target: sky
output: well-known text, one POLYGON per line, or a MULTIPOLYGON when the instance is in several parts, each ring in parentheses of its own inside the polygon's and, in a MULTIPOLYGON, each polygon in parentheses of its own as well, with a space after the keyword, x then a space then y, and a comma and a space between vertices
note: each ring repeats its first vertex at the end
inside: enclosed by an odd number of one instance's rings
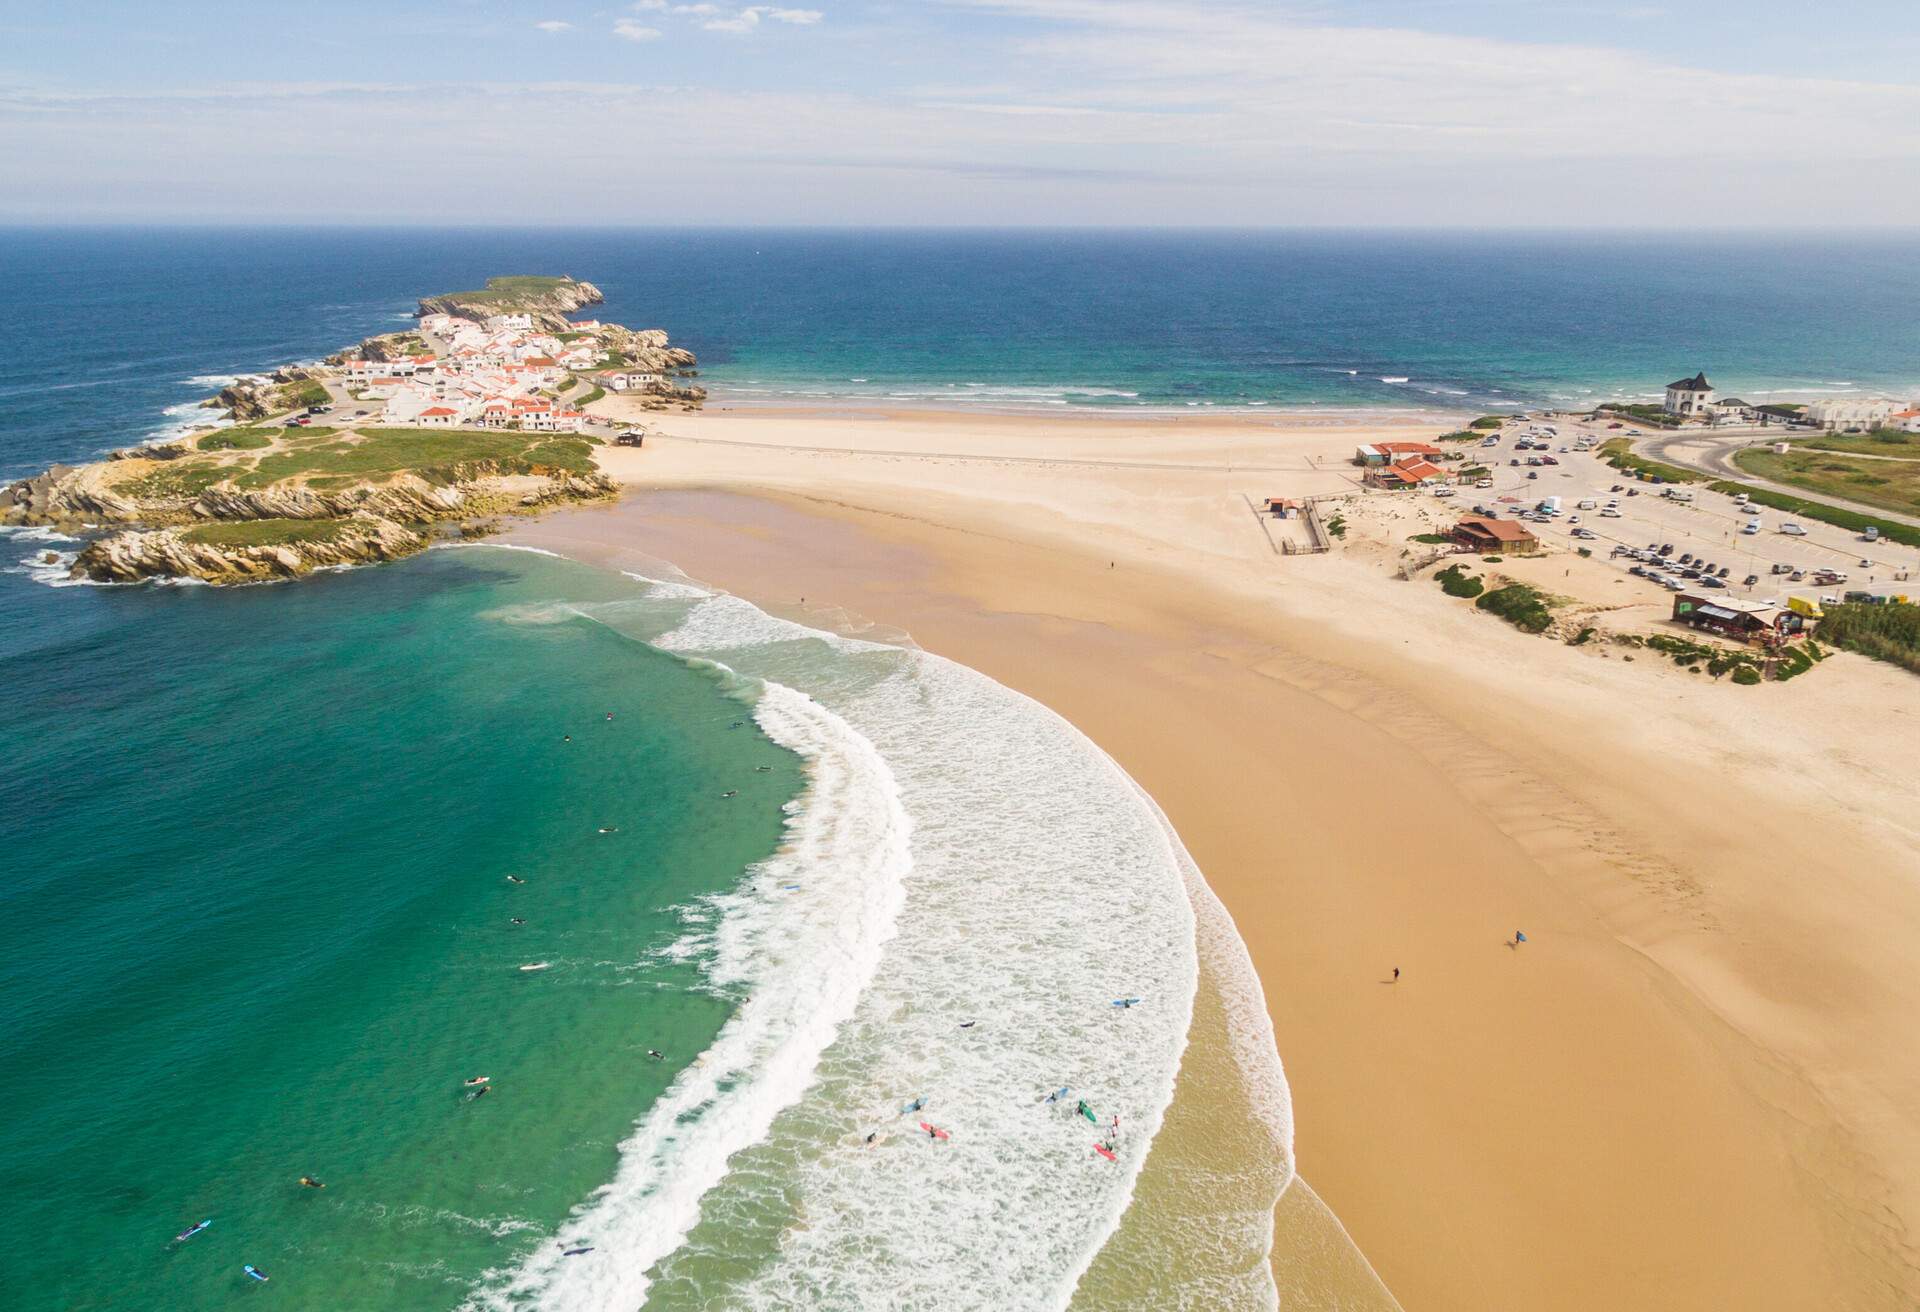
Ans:
POLYGON ((1920 217, 1920 0, 1303 0, 796 0, 792 5, 568 0, 332 0, 324 4, 0 0, 0 222, 705 225, 1650 227, 1905 226, 1920 217))

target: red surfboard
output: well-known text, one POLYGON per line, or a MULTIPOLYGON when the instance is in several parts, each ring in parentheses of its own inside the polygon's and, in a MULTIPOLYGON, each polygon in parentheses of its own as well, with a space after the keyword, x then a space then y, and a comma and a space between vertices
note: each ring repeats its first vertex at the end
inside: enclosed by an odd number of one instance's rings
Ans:
POLYGON ((1096 1142, 1094 1146, 1096 1152, 1110 1161, 1117 1161, 1115 1154, 1102 1143, 1096 1142))
POLYGON ((922 1130, 941 1140, 946 1140, 950 1137, 947 1132, 923 1121, 918 1124, 922 1130))

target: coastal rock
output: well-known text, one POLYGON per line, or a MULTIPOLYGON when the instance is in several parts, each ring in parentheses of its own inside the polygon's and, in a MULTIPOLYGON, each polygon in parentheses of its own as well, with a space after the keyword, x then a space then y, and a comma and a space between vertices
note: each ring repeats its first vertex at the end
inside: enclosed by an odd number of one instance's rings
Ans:
POLYGON ((552 479, 547 486, 521 496, 518 503, 521 508, 534 508, 560 503, 604 499, 618 496, 619 484, 603 473, 596 471, 588 474, 562 476, 552 479))
POLYGON ((237 423, 248 423, 265 417, 270 413, 266 397, 257 380, 242 379, 221 389, 210 404, 210 408, 222 409, 237 423))
POLYGON ((134 521, 144 512, 140 504, 128 497, 112 492, 94 472, 103 466, 75 467, 55 464, 42 474, 10 484, 0 496, 0 521, 17 524, 57 524, 84 521, 134 521))
MULTIPOLYGON (((429 521, 465 512, 469 491, 459 483, 436 487, 420 477, 408 474, 384 485, 355 487, 336 493, 321 493, 301 485, 281 485, 263 489, 240 489, 224 483, 203 490, 192 505, 192 513, 199 518, 224 521, 277 519, 322 520, 362 514, 402 521, 429 521)), ((491 468, 468 471, 476 478, 492 474, 491 468)))
POLYGON ((72 574, 100 582, 130 582, 159 577, 194 578, 218 584, 270 581, 297 577, 319 568, 394 560, 422 549, 427 544, 420 533, 376 516, 363 516, 332 523, 327 534, 309 539, 256 543, 195 540, 193 528, 124 532, 91 543, 79 553, 72 574))
POLYGON ((461 292, 421 298, 417 312, 419 316, 442 313, 481 322, 493 314, 528 313, 536 326, 552 331, 564 331, 568 325, 564 316, 587 305, 603 303, 605 295, 592 284, 563 276, 559 278, 490 278, 487 288, 479 292, 461 292))

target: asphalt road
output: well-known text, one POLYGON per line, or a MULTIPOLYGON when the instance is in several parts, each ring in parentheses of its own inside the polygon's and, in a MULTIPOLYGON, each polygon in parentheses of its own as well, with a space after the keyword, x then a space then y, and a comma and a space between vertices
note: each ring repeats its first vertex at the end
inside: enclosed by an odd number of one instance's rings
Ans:
POLYGON ((1636 453, 1720 479, 1738 480, 1750 485, 1920 528, 1920 516, 1909 515, 1826 494, 1815 494, 1801 488, 1758 477, 1739 468, 1733 461, 1734 454, 1750 446, 1778 440, 1785 434, 1777 430, 1767 435, 1749 430, 1733 434, 1700 431, 1665 433, 1633 440, 1636 453))

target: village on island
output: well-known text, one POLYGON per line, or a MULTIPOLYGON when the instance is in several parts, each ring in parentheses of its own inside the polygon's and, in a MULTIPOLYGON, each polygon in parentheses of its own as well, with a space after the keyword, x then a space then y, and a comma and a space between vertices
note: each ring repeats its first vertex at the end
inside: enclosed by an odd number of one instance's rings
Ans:
POLYGON ((636 419, 593 418, 584 408, 610 392, 625 395, 642 411, 695 410, 705 402, 691 353, 671 345, 665 332, 565 317, 604 298, 592 284, 565 278, 517 276, 490 280, 483 290, 424 298, 409 330, 373 337, 320 363, 284 366, 265 376, 238 378, 205 404, 227 418, 176 439, 121 449, 93 465, 53 468, 0 493, 0 515, 7 523, 52 526, 91 536, 69 562, 53 551, 45 564, 100 583, 183 577, 218 583, 270 581, 328 568, 397 558, 425 548, 445 532, 482 536, 498 527, 498 517, 613 496, 619 490, 592 458, 596 445, 640 445, 646 430, 636 419))

